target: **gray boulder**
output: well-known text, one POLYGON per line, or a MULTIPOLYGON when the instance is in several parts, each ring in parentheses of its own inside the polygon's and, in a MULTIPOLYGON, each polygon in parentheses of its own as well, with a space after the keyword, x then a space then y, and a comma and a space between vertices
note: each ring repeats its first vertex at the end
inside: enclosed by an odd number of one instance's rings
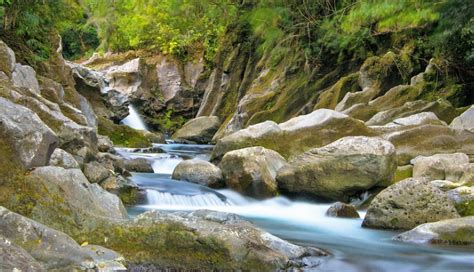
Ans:
POLYGON ((1 235, 0 236, 0 271, 38 271, 42 272, 47 270, 38 262, 26 251, 1 235))
POLYGON ((336 140, 346 136, 371 135, 370 131, 362 121, 354 119, 344 114, 332 110, 324 109, 320 109, 308 114, 295 117, 283 123, 279 124, 269 121, 250 126, 222 138, 217 143, 213 151, 212 157, 215 161, 221 159, 224 154, 230 151, 252 146, 261 146, 269 149, 274 150, 286 158, 300 154, 312 148, 324 146, 336 140))
POLYGON ((391 229, 409 229, 421 224, 431 222, 447 219, 457 218, 459 215, 456 210, 454 204, 443 191, 432 185, 427 179, 419 178, 410 178, 399 182, 385 189, 376 196, 371 203, 368 209, 362 225, 365 227, 391 229))
POLYGON ((418 113, 410 116, 396 119, 389 123, 384 126, 418 126, 426 124, 441 125, 446 125, 446 123, 440 120, 439 119, 434 113, 430 112, 421 112, 423 113, 418 113))
POLYGON ((437 244, 441 243, 450 244, 461 245, 474 244, 474 216, 473 216, 444 220, 437 222, 423 224, 411 230, 394 237, 395 240, 412 243, 432 243, 437 244))
POLYGON ((12 76, 12 82, 14 86, 27 88, 34 92, 35 93, 39 94, 40 92, 40 88, 39 83, 36 77, 36 71, 31 67, 26 65, 22 65, 18 63, 17 63, 13 71, 12 76))
POLYGON ((84 168, 83 172, 84 174, 91 183, 100 183, 111 175, 111 172, 106 168, 98 162, 94 161, 92 162, 84 164, 84 168))
POLYGON ((135 158, 133 159, 129 159, 124 161, 124 165, 125 169, 131 172, 153 173, 154 171, 151 164, 147 159, 143 158, 135 158))
POLYGON ((114 150, 113 142, 112 142, 110 138, 106 136, 98 135, 98 141, 97 145, 99 152, 113 152, 114 150))
POLYGON ((454 182, 459 182, 466 168, 469 163, 469 158, 466 154, 462 153, 454 153, 452 154, 438 154, 431 156, 419 156, 410 161, 414 165, 413 170, 413 177, 423 177, 427 178, 431 180, 448 180, 454 182))
POLYGON ((181 128, 173 134, 172 138, 178 140, 185 140, 200 143, 206 144, 211 142, 214 135, 217 131, 221 123, 217 116, 203 116, 195 118, 189 121, 181 128))
POLYGON ((57 145, 58 139, 52 130, 42 122, 36 114, 30 110, 22 106, 13 103, 0 97, 0 128, 2 136, 9 142, 11 147, 18 155, 24 167, 28 168, 47 165, 53 152, 57 145))
MULTIPOLYGON (((0 206, 0 237, 2 236, 23 249, 41 264, 45 269, 50 270, 58 269, 63 270, 81 270, 92 269, 115 270, 125 270, 123 264, 124 258, 117 253, 99 246, 87 247, 82 247, 68 235, 48 227, 18 214, 10 211, 0 206)), ((28 266, 36 263, 31 263, 31 259, 25 258, 28 262, 28 266)), ((35 270, 26 270, 29 271, 37 271, 35 270)))
POLYGON ((246 195, 258 198, 266 198, 275 196, 277 193, 277 184, 275 180, 278 170, 287 164, 286 160, 282 156, 276 152, 262 147, 251 147, 232 151, 225 154, 220 165, 225 181, 226 186, 230 188, 246 195))
POLYGON ((450 125, 452 128, 457 129, 467 130, 474 133, 474 105, 467 110, 459 116, 453 120, 451 124, 450 125))
POLYGON ((288 166, 282 168, 278 173, 277 180, 279 188, 284 192, 305 194, 339 200, 347 200, 349 196, 360 193, 380 184, 384 184, 391 181, 396 170, 396 166, 395 147, 389 142, 378 138, 374 138, 359 136, 353 136, 343 138, 321 148, 315 148, 291 159, 288 166))
POLYGON ((66 169, 76 168, 80 168, 79 164, 72 155, 63 150, 57 147, 51 156, 49 163, 50 166, 57 166, 62 167, 66 169))
POLYGON ((344 203, 340 202, 337 202, 332 205, 329 208, 326 213, 326 215, 332 217, 353 218, 358 218, 360 217, 355 207, 349 204, 344 203))
POLYGON ((179 163, 174 170, 172 176, 173 179, 182 180, 206 186, 213 188, 218 188, 223 187, 223 178, 222 171, 218 167, 211 163, 203 160, 194 159, 192 160, 186 160, 179 163))

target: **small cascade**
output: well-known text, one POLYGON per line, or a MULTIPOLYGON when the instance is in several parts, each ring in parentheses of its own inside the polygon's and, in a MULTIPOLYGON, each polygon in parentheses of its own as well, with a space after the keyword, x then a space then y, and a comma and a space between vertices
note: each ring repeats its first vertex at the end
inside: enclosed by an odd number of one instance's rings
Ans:
POLYGON ((129 110, 129 115, 121 121, 121 123, 135 129, 139 130, 143 130, 147 131, 146 125, 145 124, 136 110, 133 105, 130 105, 128 106, 129 110))
POLYGON ((173 194, 166 192, 161 192, 154 190, 147 189, 146 192, 147 199, 150 206, 167 206, 176 208, 183 207, 207 207, 226 206, 230 206, 230 203, 222 199, 215 194, 211 193, 207 193, 198 195, 179 195, 173 194))
POLYGON ((154 171, 154 173, 172 175, 173 172, 176 167, 183 159, 180 157, 174 155, 164 154, 162 156, 156 157, 152 164, 152 167, 154 171))

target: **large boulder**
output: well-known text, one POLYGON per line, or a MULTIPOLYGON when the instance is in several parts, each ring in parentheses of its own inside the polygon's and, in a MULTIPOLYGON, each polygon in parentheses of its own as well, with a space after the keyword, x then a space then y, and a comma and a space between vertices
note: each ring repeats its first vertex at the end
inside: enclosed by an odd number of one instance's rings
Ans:
POLYGON ((473 105, 461 115, 454 119, 450 125, 452 128, 457 129, 467 130, 473 132, 474 134, 474 105, 473 105))
POLYGON ((48 165, 50 157, 57 145, 58 140, 55 134, 49 127, 45 125, 35 113, 24 107, 13 103, 6 99, 0 98, 0 136, 9 142, 10 146, 16 153, 20 159, 22 164, 26 168, 48 165))
POLYGON ((185 140, 203 144, 210 143, 214 135, 218 131, 220 124, 220 119, 216 116, 203 116, 195 118, 189 121, 181 128, 173 134, 172 138, 179 140, 185 140))
POLYGON ((441 244, 439 243, 461 245, 474 244, 474 216, 460 218, 444 220, 437 222, 423 224, 411 230, 394 237, 395 240, 412 243, 428 243, 441 244))
POLYGON ((37 271, 42 272, 47 270, 38 262, 26 251, 1 235, 0 236, 0 271, 37 271))
POLYGON ((249 196, 260 198, 274 197, 277 193, 277 184, 275 180, 278 170, 287 164, 286 160, 282 156, 276 152, 262 147, 251 147, 232 151, 225 154, 220 165, 225 181, 226 186, 234 190, 249 196))
POLYGON ((182 180, 206 186, 213 188, 218 188, 223 187, 223 178, 222 171, 218 167, 211 163, 203 160, 194 159, 192 160, 186 160, 179 163, 173 171, 172 178, 178 180, 182 180))
POLYGON ((72 155, 65 151, 59 148, 56 148, 51 156, 49 163, 50 166, 57 166, 62 167, 67 169, 74 168, 80 168, 79 164, 72 155))
MULTIPOLYGON (((115 252, 99 246, 81 246, 69 236, 61 232, 48 227, 18 214, 10 211, 0 206, 0 237, 4 237, 30 254, 32 258, 27 260, 27 266, 39 267, 31 260, 37 260, 45 269, 52 270, 58 269, 63 270, 85 270, 90 269, 113 270, 125 270, 123 264, 124 260, 122 256, 115 252)), ((38 271, 36 270, 25 270, 28 271, 38 271)))
POLYGON ((399 182, 385 189, 374 198, 369 207, 363 222, 363 227, 390 229, 410 229, 420 224, 459 217, 452 200, 442 191, 430 183, 429 180, 422 178, 410 178, 399 182))
POLYGON ((413 177, 423 177, 427 178, 431 180, 448 180, 454 182, 460 181, 462 176, 465 171, 465 167, 469 164, 469 158, 466 154, 462 153, 455 153, 451 154, 438 154, 431 156, 418 156, 410 162, 414 165, 413 170, 413 177))
POLYGON ((150 162, 150 161, 144 158, 135 158, 133 159, 129 159, 124 161, 124 165, 125 169, 131 172, 153 173, 154 171, 150 162))
POLYGON ((371 135, 370 130, 366 127, 362 121, 354 119, 344 114, 332 110, 324 109, 319 109, 309 114, 300 116, 293 118, 286 122, 279 124, 269 121, 257 124, 236 132, 220 139, 216 145, 212 155, 214 159, 219 160, 227 152, 234 150, 252 146, 260 146, 274 150, 286 158, 299 154, 313 148, 323 146, 345 136, 371 135))
POLYGON ((375 186, 391 181, 396 168, 395 148, 390 142, 377 138, 373 138, 361 136, 354 136, 343 138, 323 147, 310 150, 290 160, 289 165, 281 169, 278 173, 277 180, 279 188, 283 191, 290 193, 299 193, 339 200, 347 200, 348 197, 367 190, 375 186))
POLYGON ((15 87, 22 87, 27 88, 34 92, 35 93, 39 94, 40 92, 40 88, 39 83, 36 77, 36 71, 31 67, 27 65, 22 65, 18 63, 16 63, 12 75, 12 82, 15 87))

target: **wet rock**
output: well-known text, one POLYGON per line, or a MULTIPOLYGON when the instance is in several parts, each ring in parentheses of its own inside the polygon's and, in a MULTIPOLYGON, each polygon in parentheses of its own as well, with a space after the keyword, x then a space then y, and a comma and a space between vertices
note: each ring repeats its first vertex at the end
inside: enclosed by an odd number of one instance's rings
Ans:
POLYGON ((456 208, 461 216, 470 216, 474 215, 474 186, 469 187, 465 186, 462 186, 448 191, 447 194, 450 199, 454 201, 456 208))
POLYGON ((7 239, 0 234, 0 271, 35 271, 42 272, 47 270, 28 253, 28 252, 14 244, 11 240, 7 239))
POLYGON ((474 106, 471 106, 469 109, 459 116, 453 120, 451 124, 450 125, 452 128, 457 129, 467 130, 474 133, 474 106))
POLYGON ((360 217, 355 207, 351 205, 340 202, 337 202, 332 205, 329 208, 326 213, 326 215, 332 217, 353 218, 360 218, 360 217))
POLYGON ((178 180, 182 180, 206 186, 213 188, 219 188, 223 187, 223 176, 221 170, 216 166, 206 161, 195 159, 191 160, 186 160, 179 163, 173 171, 172 178, 178 180))
POLYGON ((282 156, 276 152, 262 147, 251 147, 232 151, 225 154, 220 165, 225 181, 226 186, 234 190, 242 193, 246 195, 258 198, 266 198, 275 196, 277 193, 277 184, 275 180, 278 170, 287 164, 286 160, 282 156))
POLYGON ((78 163, 72 155, 63 150, 57 147, 51 156, 51 158, 49 164, 51 166, 57 166, 62 167, 66 169, 76 168, 80 168, 79 164, 78 163))
POLYGON ((410 178, 399 182, 385 189, 377 195, 371 203, 368 209, 362 225, 365 227, 391 229, 409 229, 424 223, 459 217, 452 201, 445 193, 436 187, 430 184, 429 180, 421 178, 410 178))
POLYGON ((220 119, 216 116, 201 116, 203 117, 198 117, 189 121, 172 136, 173 139, 184 140, 205 144, 210 143, 214 135, 218 131, 220 124, 220 119))
POLYGON ((418 156, 410 162, 414 165, 413 172, 413 177, 423 177, 427 178, 431 180, 447 180, 455 182, 459 181, 465 171, 464 169, 469 163, 469 158, 466 154, 462 153, 455 153, 451 154, 438 154, 431 156, 418 156))
POLYGON ((30 110, 20 105, 15 104, 3 98, 0 98, 0 134, 9 142, 11 147, 18 155, 24 167, 28 168, 47 165, 49 163, 50 157, 57 145, 58 140, 54 132, 40 120, 36 114, 30 110))
POLYGON ((14 86, 27 88, 38 94, 40 93, 40 87, 38 81, 36 77, 36 71, 31 67, 26 65, 22 65, 18 63, 17 63, 13 71, 12 76, 12 81, 14 85, 14 86))
POLYGON ((94 161, 92 162, 84 164, 84 168, 83 172, 84 174, 91 183, 100 183, 111 175, 110 171, 99 163, 99 162, 94 161))
POLYGON ((313 149, 291 159, 288 166, 282 168, 278 173, 277 180, 279 188, 283 191, 291 193, 299 193, 339 200, 347 200, 349 196, 357 194, 367 190, 375 186, 391 181, 396 168, 396 164, 395 149, 390 142, 377 138, 373 138, 361 136, 352 136, 343 138, 323 147, 313 149))
POLYGON ((143 158, 136 158, 134 159, 129 159, 124 161, 124 165, 125 169, 131 172, 153 173, 153 169, 151 164, 147 159, 143 158))
MULTIPOLYGON (((115 252, 99 246, 82 247, 68 235, 48 227, 18 214, 10 211, 0 206, 0 237, 2 236, 14 243, 25 251, 29 253, 31 257, 26 256, 27 266, 39 267, 37 262, 31 262, 32 257, 38 261, 45 269, 50 270, 58 269, 65 270, 75 270, 98 269, 111 270, 115 269, 120 270, 125 270, 123 264, 124 260, 122 256, 115 252)), ((3 243, 0 239, 0 245, 3 243)))
POLYGON ((344 114, 332 110, 324 109, 319 109, 309 114, 300 116, 293 118, 286 122, 279 124, 269 121, 250 126, 218 140, 212 155, 213 159, 218 160, 227 152, 234 150, 252 146, 260 146, 274 150, 286 158, 299 154, 313 148, 323 146, 343 137, 355 135, 370 135, 371 133, 362 121, 354 119, 344 114))
POLYGON ((438 222, 423 224, 411 230, 394 237, 395 240, 412 243, 429 243, 440 244, 438 243, 461 245, 474 244, 474 216, 473 216, 444 220, 438 222))

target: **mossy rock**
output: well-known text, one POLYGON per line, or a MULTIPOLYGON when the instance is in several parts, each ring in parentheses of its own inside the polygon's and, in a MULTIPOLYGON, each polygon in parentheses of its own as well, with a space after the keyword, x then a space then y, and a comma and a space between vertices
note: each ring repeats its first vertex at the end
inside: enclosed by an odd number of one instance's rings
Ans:
MULTIPOLYGON (((392 183, 392 184, 408 178, 411 178, 413 175, 413 166, 411 165, 404 165, 406 166, 401 166, 397 167, 397 169, 394 175, 394 177, 392 183)), ((389 185, 391 184, 386 184, 389 185)))
POLYGON ((343 77, 335 84, 327 90, 321 93, 315 106, 314 105, 314 110, 322 108, 334 109, 336 106, 343 98, 348 92, 356 92, 361 90, 358 84, 359 77, 359 73, 354 73, 347 76, 343 77))
POLYGON ((148 135, 143 132, 129 127, 124 125, 119 125, 115 124, 110 120, 103 117, 98 117, 98 133, 101 135, 108 136, 116 146, 125 147, 134 147, 139 148, 148 147, 152 145, 152 136, 148 135))

